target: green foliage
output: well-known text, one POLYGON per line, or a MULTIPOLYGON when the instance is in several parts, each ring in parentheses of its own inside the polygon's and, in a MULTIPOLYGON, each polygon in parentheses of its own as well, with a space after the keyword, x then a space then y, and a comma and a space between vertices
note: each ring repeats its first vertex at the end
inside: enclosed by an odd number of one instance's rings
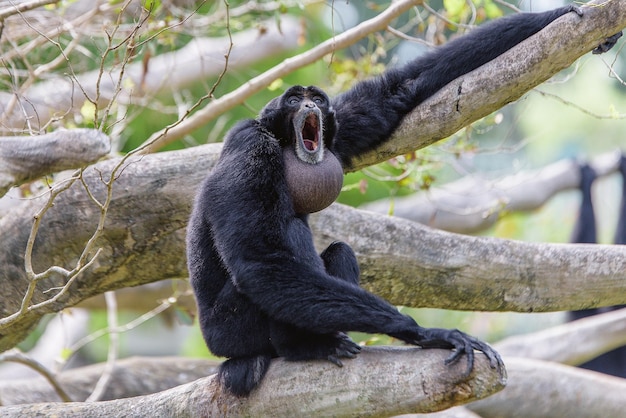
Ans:
POLYGON ((492 0, 472 0, 472 6, 465 0, 444 0, 443 5, 447 13, 447 17, 454 22, 466 22, 475 16, 476 23, 478 23, 488 19, 494 19, 503 15, 502 10, 498 4, 492 0))

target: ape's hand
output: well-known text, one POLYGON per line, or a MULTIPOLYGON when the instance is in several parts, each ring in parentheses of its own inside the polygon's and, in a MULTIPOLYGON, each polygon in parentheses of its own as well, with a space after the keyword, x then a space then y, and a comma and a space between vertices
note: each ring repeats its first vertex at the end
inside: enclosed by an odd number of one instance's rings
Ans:
POLYGON ((445 364, 451 364, 456 362, 461 358, 463 354, 467 354, 468 361, 465 376, 469 376, 473 369, 474 363, 474 349, 483 352, 490 362, 490 366, 495 369, 502 375, 504 371, 504 364, 499 354, 486 343, 479 340, 456 329, 451 330, 434 328, 422 328, 420 335, 421 339, 408 340, 404 339, 406 342, 426 348, 437 348, 454 349, 455 351, 446 359, 445 364))

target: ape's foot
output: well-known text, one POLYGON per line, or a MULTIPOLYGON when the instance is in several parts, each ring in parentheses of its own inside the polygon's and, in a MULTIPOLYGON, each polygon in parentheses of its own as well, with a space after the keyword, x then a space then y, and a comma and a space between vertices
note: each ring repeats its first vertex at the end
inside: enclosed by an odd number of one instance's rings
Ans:
POLYGON ((608 51, 616 44, 618 39, 623 35, 622 30, 618 33, 613 35, 606 39, 604 43, 601 44, 592 51, 593 54, 600 54, 604 53, 608 51))
POLYGON ((361 351, 361 347, 350 339, 345 333, 339 332, 332 334, 321 334, 317 335, 313 338, 307 338, 307 341, 295 346, 293 345, 280 347, 277 351, 279 355, 287 360, 294 361, 315 360, 327 360, 340 367, 344 366, 340 358, 355 358, 357 354, 361 351))

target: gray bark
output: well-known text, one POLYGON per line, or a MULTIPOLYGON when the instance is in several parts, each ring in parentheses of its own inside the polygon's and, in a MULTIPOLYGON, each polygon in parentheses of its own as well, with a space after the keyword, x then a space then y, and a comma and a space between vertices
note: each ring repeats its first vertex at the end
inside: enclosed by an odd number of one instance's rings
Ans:
MULTIPOLYGON (((571 159, 558 161, 540 169, 522 172, 496 180, 483 179, 479 174, 464 177, 451 183, 407 196, 382 199, 362 205, 360 209, 385 214, 393 207, 393 216, 418 222, 435 228, 458 233, 475 233, 495 224, 504 212, 530 211, 540 207, 559 192, 579 187, 580 177, 579 163, 571 159)), ((596 157, 589 162, 599 176, 605 176, 617 171, 620 154, 616 152, 596 157)))
POLYGON ((334 204, 331 208, 312 218, 311 223, 319 243, 342 239, 352 245, 358 256, 362 271, 361 280, 363 286, 398 305, 420 307, 435 307, 449 309, 498 311, 541 312, 582 309, 597 305, 608 306, 622 304, 626 298, 626 246, 530 243, 484 237, 474 237, 438 231, 413 222, 357 210, 334 204))
POLYGON ((556 20, 546 28, 480 68, 453 81, 415 109, 405 118, 389 143, 383 144, 380 148, 362 156, 353 165, 356 170, 393 157, 411 152, 447 137, 473 122, 520 98, 525 93, 569 66, 579 57, 589 52, 609 37, 626 27, 626 2, 595 0, 586 5, 582 19, 572 12, 556 20))
POLYGON ((509 337, 493 345, 503 357, 522 357, 555 362, 570 365, 579 365, 616 348, 626 345, 626 308, 619 310, 603 313, 567 323, 534 333, 509 337))
MULTIPOLYGON (((153 358, 134 357, 117 361, 111 375, 109 383, 101 398, 102 401, 146 395, 169 389, 215 373, 219 362, 203 359, 192 359, 179 357, 153 358)), ((7 381, 0 381, 0 404, 4 406, 11 405, 61 401, 59 395, 43 377, 24 379, 14 379, 7 381)), ((105 369, 106 364, 102 363, 62 372, 56 378, 61 388, 75 401, 80 402, 85 401, 94 389, 96 383, 105 369)))
POLYGON ((274 361, 260 387, 247 399, 236 398, 222 391, 213 376, 152 395, 94 403, 54 403, 8 406, 0 408, 0 414, 4 417, 34 416, 42 413, 67 417, 131 416, 136 417, 206 417, 289 416, 310 417, 325 416, 347 417, 356 415, 364 417, 388 416, 414 412, 432 412, 484 398, 502 389, 507 378, 492 370, 485 356, 477 354, 475 368, 469 378, 463 377, 466 366, 464 359, 447 367, 443 362, 451 353, 447 350, 390 347, 376 348, 365 348, 356 359, 344 361, 344 367, 339 368, 329 362, 286 362, 280 359, 274 361))
POLYGON ((74 129, 76 130, 58 131, 47 134, 35 136, 24 136, 0 137, 0 197, 4 195, 10 188, 39 178, 46 174, 50 174, 69 169, 84 167, 95 162, 107 154, 110 150, 110 140, 105 134, 97 130, 85 129, 74 129))
POLYGON ((469 408, 484 418, 530 418, 592 418, 621 417, 626 409, 626 380, 569 366, 543 361, 518 358, 506 358, 509 376, 507 387, 502 391, 489 398, 470 404, 469 408))
MULTIPOLYGON (((626 303, 626 246, 526 243, 445 233, 407 221, 361 211, 338 205, 333 206, 311 217, 311 225, 320 249, 332 240, 341 239, 353 246, 361 262, 363 286, 397 305, 499 311, 544 311, 569 310, 626 303)), ((124 163, 113 189, 113 199, 102 236, 98 244, 102 251, 92 268, 80 276, 65 297, 44 309, 27 312, 9 326, 0 324, 0 348, 10 348, 21 339, 43 314, 57 311, 105 291, 171 278, 187 276, 184 255, 184 233, 195 189, 214 163, 220 148, 217 144, 192 149, 130 158, 124 163)), ((44 215, 34 250, 34 265, 37 272, 54 265, 69 267, 74 263, 94 229, 100 213, 79 181, 58 196, 53 207, 44 215)), ((4 297, 0 302, 0 312, 4 317, 16 312, 27 285, 23 256, 32 221, 31 217, 42 204, 43 197, 22 202, 0 220, 0 277, 5 278, 4 297)), ((93 195, 101 199, 105 191, 101 178, 121 162, 118 158, 101 162, 85 170, 84 177, 93 195)), ((34 297, 34 302, 50 299, 51 293, 42 293, 49 288, 62 285, 61 277, 53 277, 40 283, 34 297)))

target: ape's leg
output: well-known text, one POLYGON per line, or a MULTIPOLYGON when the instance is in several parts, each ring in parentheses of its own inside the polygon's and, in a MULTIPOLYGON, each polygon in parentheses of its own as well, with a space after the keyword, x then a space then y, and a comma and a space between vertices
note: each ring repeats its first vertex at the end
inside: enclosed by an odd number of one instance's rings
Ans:
POLYGON ((359 286, 359 280, 360 272, 355 253, 349 245, 340 241, 335 241, 321 253, 320 257, 322 258, 327 273, 330 275, 356 285, 359 286))
MULTIPOLYGON (((219 294, 216 302, 209 310, 205 307, 202 311, 211 313, 200 316, 200 323, 207 346, 216 355, 229 358, 219 366, 218 377, 221 385, 237 396, 247 396, 260 382, 269 368, 272 358, 277 356, 269 339, 269 321, 266 315, 255 306, 244 296, 238 293, 229 279, 219 294)), ((197 303, 201 306, 203 298, 199 298, 197 303)))
POLYGON ((265 314, 245 296, 237 292, 228 272, 223 267, 212 240, 211 232, 198 216, 193 221, 188 237, 188 248, 193 248, 188 257, 191 284, 196 296, 200 327, 207 345, 213 354, 229 358, 219 367, 218 378, 222 385, 235 395, 245 396, 260 382, 269 367, 272 358, 276 355, 269 339, 269 320, 265 314))
MULTIPOLYGON (((285 323, 274 321, 270 326, 272 341, 279 356, 286 358, 287 360, 298 361, 316 359, 326 359, 341 367, 342 365, 340 358, 354 358, 360 350, 360 346, 355 343, 343 332, 338 332, 330 334, 319 334, 310 332, 285 323)), ((359 286, 359 269, 355 254, 347 244, 337 241, 324 250, 320 256, 323 262, 327 273, 335 278, 359 286)))

